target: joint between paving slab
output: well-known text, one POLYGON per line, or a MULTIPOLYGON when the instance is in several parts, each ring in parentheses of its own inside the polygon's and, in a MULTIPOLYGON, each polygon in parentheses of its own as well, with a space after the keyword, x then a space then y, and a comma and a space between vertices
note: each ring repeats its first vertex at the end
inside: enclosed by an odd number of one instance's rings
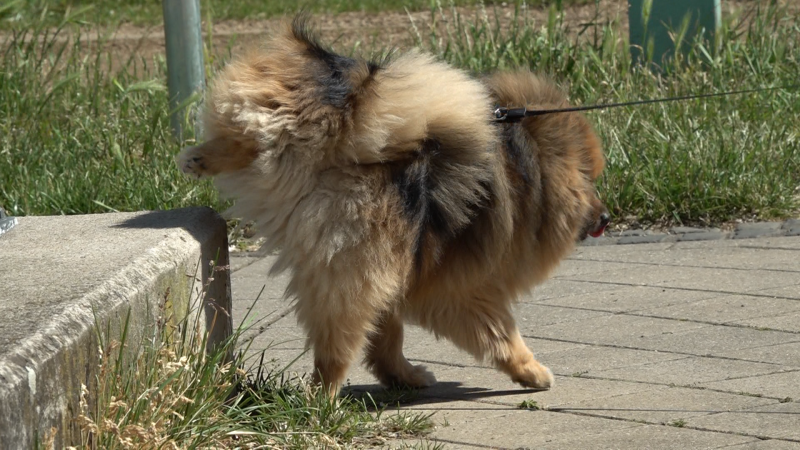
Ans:
POLYGON ((456 445, 461 446, 467 446, 475 448, 487 449, 496 450, 516 450, 511 448, 503 447, 491 446, 466 442, 452 440, 446 439, 432 438, 431 441, 444 443, 456 445))
MULTIPOLYGON (((640 266, 692 268, 718 270, 727 270, 747 272, 751 272, 753 268, 748 268, 728 266, 717 266, 695 265, 686 263, 682 264, 672 263, 660 263, 637 261, 627 261, 608 259, 584 258, 567 257, 566 260, 586 262, 613 263, 633 265, 640 266)), ((788 273, 800 273, 798 270, 793 270, 770 268, 759 268, 758 270, 767 272, 788 273)), ((772 250, 776 247, 762 248, 772 250)), ((755 248, 746 245, 744 248, 755 248)), ((601 271, 596 273, 602 273, 607 271, 601 271)), ((565 279, 564 277, 553 277, 565 279)))
POLYGON ((724 240, 732 239, 736 240, 775 237, 800 236, 800 219, 789 219, 781 222, 766 222, 744 223, 737 224, 733 231, 725 231, 715 228, 699 228, 679 226, 670 228, 665 232, 655 232, 648 230, 627 230, 620 232, 611 232, 599 238, 588 239, 582 242, 581 246, 616 245, 647 244, 655 243, 724 240))
MULTIPOLYGON (((680 384, 638 380, 603 377, 591 375, 584 375, 576 376, 558 373, 553 374, 559 377, 563 377, 582 378, 594 380, 614 382, 621 382, 654 386, 660 386, 670 388, 679 388, 730 394, 728 395, 748 396, 752 395, 738 391, 734 391, 687 384, 680 384)), ((774 372, 728 378, 720 381, 726 381, 769 376, 778 374, 793 373, 800 372, 800 369, 790 369, 788 370, 782 370, 774 372)), ((787 397, 778 397, 766 395, 760 395, 757 397, 781 402, 787 397)))
MULTIPOLYGON (((680 322, 692 323, 733 328, 739 328, 762 331, 773 331, 783 333, 800 335, 800 331, 773 329, 732 322, 713 322, 694 319, 678 318, 674 317, 645 314, 637 312, 642 310, 624 311, 612 311, 600 309, 572 306, 557 304, 551 304, 543 302, 527 302, 528 305, 534 305, 547 308, 556 308, 572 310, 605 313, 610 315, 619 316, 650 318, 680 322)), ((797 341, 780 343, 782 344, 793 343, 797 341)), ((695 301, 707 300, 702 298, 695 301)), ((771 344, 775 346, 780 344, 771 344)))
POLYGON ((764 246, 748 245, 743 245, 739 248, 749 249, 762 250, 780 250, 785 251, 800 252, 800 248, 785 247, 777 246, 772 246, 768 247, 764 246))
POLYGON ((241 253, 230 253, 231 260, 235 259, 245 261, 235 265, 231 263, 231 273, 234 273, 247 267, 264 257, 256 252, 243 252, 241 253))
POLYGON ((496 370, 490 367, 478 365, 471 365, 452 363, 437 361, 414 358, 409 358, 409 361, 422 363, 429 364, 435 364, 447 367, 460 368, 472 368, 487 369, 496 370))
POLYGON ((467 407, 450 407, 444 406, 436 407, 423 404, 415 404, 413 401, 407 405, 414 408, 407 408, 417 411, 489 411, 525 411, 514 405, 507 403, 478 400, 466 399, 453 396, 448 396, 436 395, 422 397, 423 400, 444 401, 457 401, 487 405, 499 406, 500 408, 477 407, 473 408, 467 407))
POLYGON ((246 342, 252 340, 256 338, 268 330, 269 327, 274 324, 288 315, 293 311, 294 307, 287 307, 282 311, 275 317, 267 321, 263 324, 259 325, 257 329, 252 331, 243 333, 241 337, 242 342, 246 342))
POLYGON ((692 357, 712 359, 757 363, 771 365, 780 365, 772 362, 759 361, 722 356, 705 354, 705 355, 667 350, 660 350, 613 344, 583 342, 564 339, 523 334, 524 338, 544 340, 547 341, 568 343, 599 347, 652 352, 666 354, 682 355, 688 357, 692 357))
MULTIPOLYGON (((800 440, 798 439, 775 437, 760 435, 752 434, 741 432, 730 431, 716 430, 703 427, 693 426, 689 425, 685 425, 679 428, 681 428, 704 432, 709 432, 732 435, 746 437, 750 437, 758 439, 762 441, 770 441, 770 440, 796 443, 800 443, 800 440)), ((665 424, 665 426, 671 426, 666 424, 665 424)))
MULTIPOLYGON (((706 289, 688 288, 676 286, 654 285, 641 283, 637 284, 633 283, 601 281, 597 280, 582 280, 565 277, 558 279, 565 281, 594 284, 611 285, 630 287, 650 287, 654 288, 707 293, 746 296, 760 298, 780 299, 785 300, 800 301, 797 297, 788 297, 777 295, 757 294, 758 291, 752 292, 727 291, 706 289)), ((791 285, 777 286, 778 288, 794 286, 797 284, 789 284, 791 285)))
MULTIPOLYGON (((607 419, 645 425, 671 427, 697 431, 739 436, 746 437, 751 437, 760 440, 774 440, 788 442, 800 442, 800 440, 788 438, 773 437, 732 431, 718 430, 695 426, 687 425, 676 427, 667 423, 649 421, 641 419, 632 419, 614 416, 610 416, 601 414, 593 414, 581 411, 559 410, 557 409, 548 411, 559 413, 580 416, 607 419)), ((721 412, 709 414, 711 415, 738 411, 719 411, 721 412)))

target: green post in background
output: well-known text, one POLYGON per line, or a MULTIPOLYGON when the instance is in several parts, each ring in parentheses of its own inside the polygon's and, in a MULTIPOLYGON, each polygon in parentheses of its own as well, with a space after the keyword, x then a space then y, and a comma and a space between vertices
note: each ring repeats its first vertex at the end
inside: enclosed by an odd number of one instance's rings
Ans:
POLYGON ((164 17, 168 79, 168 87, 170 99, 171 123, 174 135, 179 142, 189 137, 184 130, 188 118, 194 126, 196 139, 201 135, 201 123, 197 120, 196 111, 191 100, 197 94, 203 92, 205 85, 205 74, 199 0, 163 0, 162 4, 164 17))
POLYGON ((681 42, 685 45, 692 42, 700 30, 704 30, 706 39, 711 40, 721 24, 720 0, 628 0, 629 12, 631 54, 634 62, 644 62, 649 61, 662 68, 666 60, 674 56, 675 48, 674 42, 670 35, 670 31, 677 32, 681 31, 684 20, 688 20, 686 31, 681 42))

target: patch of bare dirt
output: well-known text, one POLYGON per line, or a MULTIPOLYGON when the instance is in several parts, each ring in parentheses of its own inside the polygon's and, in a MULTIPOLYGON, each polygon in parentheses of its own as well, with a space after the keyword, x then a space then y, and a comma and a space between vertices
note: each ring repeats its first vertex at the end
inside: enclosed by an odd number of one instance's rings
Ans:
MULTIPOLYGON (((496 19, 503 28, 508 27, 519 13, 535 23, 545 26, 548 14, 545 8, 531 8, 516 10, 513 5, 498 5, 487 9, 462 7, 452 9, 446 8, 433 14, 429 11, 408 13, 393 11, 374 14, 358 12, 314 16, 312 23, 323 41, 345 50, 356 48, 367 52, 384 48, 406 48, 412 46, 416 32, 426 40, 432 27, 441 32, 457 14, 466 23, 487 20, 493 25, 496 19)), ((211 40, 215 55, 223 57, 241 52, 246 47, 256 45, 278 29, 283 19, 223 21, 211 25, 211 40)), ((122 24, 103 44, 103 48, 109 51, 121 61, 126 61, 131 55, 148 60, 165 53, 163 25, 145 28, 122 24)), ((592 23, 612 24, 624 32, 628 29, 627 0, 601 0, 598 6, 594 4, 568 7, 564 12, 563 22, 573 33, 592 23)), ((723 14, 751 10, 761 2, 756 0, 723 1, 723 14)), ((794 14, 800 10, 800 0, 783 0, 794 14)), ((209 24, 203 23, 204 36, 208 39, 209 24)), ((95 40, 101 32, 97 31, 89 38, 95 40)))
MULTIPOLYGON (((521 9, 517 13, 513 5, 499 6, 485 9, 463 7, 432 12, 401 12, 393 11, 374 14, 356 12, 314 16, 311 24, 324 42, 333 44, 336 48, 348 50, 355 48, 367 52, 384 48, 406 48, 413 45, 415 33, 427 38, 432 27, 441 31, 457 14, 463 22, 487 20, 493 25, 497 19, 502 27, 507 27, 518 13, 543 26, 546 22, 548 13, 546 9, 538 8, 521 9)), ((249 46, 257 44, 278 30, 284 19, 221 21, 211 26, 211 40, 215 54, 223 57, 230 53, 236 54, 249 46)), ((104 42, 103 47, 124 60, 132 54, 149 59, 156 54, 163 54, 165 50, 163 25, 145 28, 124 24, 104 42)), ((623 28, 627 28, 627 2, 618 0, 602 0, 598 6, 577 6, 566 9, 564 13, 564 23, 571 28, 577 29, 585 24, 597 21, 603 23, 615 21, 623 28)), ((203 36, 208 40, 208 23, 203 23, 203 36)), ((96 31, 90 39, 96 40, 99 35, 96 31)))
MULTIPOLYGON (((545 26, 548 15, 547 8, 533 7, 515 9, 514 5, 502 4, 483 9, 476 7, 445 8, 433 13, 429 11, 407 13, 394 11, 376 13, 351 12, 334 15, 318 15, 313 17, 312 24, 322 40, 340 50, 348 51, 352 49, 365 53, 386 48, 407 48, 412 46, 416 35, 428 40, 431 29, 437 29, 437 36, 446 36, 445 28, 458 16, 462 22, 488 21, 493 28, 496 20, 502 28, 508 28, 517 16, 524 16, 536 26, 545 26)), ((112 54, 112 69, 133 58, 148 61, 165 54, 164 31, 163 26, 142 27, 124 24, 111 33, 103 30, 83 31, 82 39, 90 44, 83 49, 88 53, 99 50, 112 54)), ((211 41, 213 54, 226 60, 229 55, 240 53, 244 48, 258 44, 277 31, 284 19, 278 18, 266 20, 223 21, 211 24, 203 23, 204 38, 211 41)), ((574 34, 586 26, 593 24, 611 24, 624 32, 628 30, 627 0, 601 0, 598 5, 593 4, 569 7, 564 10, 563 23, 574 34)), ((749 11, 766 2, 762 0, 732 0, 723 2, 723 15, 737 12, 746 19, 749 11)), ((800 13, 800 0, 782 0, 792 14, 800 13)))

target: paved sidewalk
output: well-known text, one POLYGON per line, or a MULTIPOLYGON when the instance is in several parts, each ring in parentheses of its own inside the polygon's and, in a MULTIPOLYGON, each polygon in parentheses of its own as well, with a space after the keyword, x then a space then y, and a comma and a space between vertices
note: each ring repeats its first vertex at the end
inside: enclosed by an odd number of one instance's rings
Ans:
MULTIPOLYGON (((522 333, 539 360, 555 372, 557 385, 548 392, 523 391, 502 374, 480 364, 445 341, 437 341, 419 328, 407 328, 405 352, 412 363, 427 365, 435 374, 439 383, 421 392, 404 408, 432 412, 437 428, 429 437, 449 448, 663 448, 800 449, 800 237, 764 237, 758 238, 628 245, 583 246, 564 262, 553 278, 519 303, 516 316, 522 333), (527 400, 535 401, 541 410, 522 410, 518 405, 527 400)), ((250 317, 265 319, 247 335, 253 339, 252 352, 271 346, 267 355, 284 364, 296 358, 303 349, 303 335, 281 297, 286 278, 266 278, 272 259, 234 255, 232 281, 235 322, 240 320, 263 288, 250 317)), ((350 390, 382 393, 373 377, 359 366, 350 370, 350 390)), ((302 372, 311 368, 311 357, 303 356, 292 368, 302 372)))

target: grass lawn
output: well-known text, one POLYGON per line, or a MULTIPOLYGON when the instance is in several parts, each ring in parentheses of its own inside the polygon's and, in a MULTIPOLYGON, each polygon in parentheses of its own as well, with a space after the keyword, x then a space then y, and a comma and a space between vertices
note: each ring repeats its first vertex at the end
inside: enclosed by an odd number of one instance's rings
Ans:
MULTIPOLYGON (((162 310, 155 324, 145 329, 137 339, 128 327, 129 320, 124 317, 118 335, 110 330, 114 327, 101 323, 97 324, 99 363, 96 377, 83 387, 80 399, 80 411, 75 411, 76 421, 81 430, 79 449, 117 449, 274 448, 303 450, 314 448, 376 448, 395 440, 419 441, 433 426, 431 414, 388 410, 402 392, 387 392, 387 400, 377 400, 368 394, 331 400, 325 392, 313 388, 303 380, 270 365, 268 354, 257 358, 245 356, 247 348, 238 348, 237 342, 246 329, 237 329, 229 339, 206 352, 207 336, 199 332, 206 319, 195 310, 177 324, 162 310)), ((52 448, 53 429, 39 437, 43 448, 52 448)), ((412 448, 440 448, 436 445, 421 442, 412 448)))
MULTIPOLYGON (((170 138, 164 60, 131 58, 127 63, 111 65, 114 53, 92 52, 92 43, 79 34, 87 27, 74 19, 57 29, 44 19, 21 23, 2 35, 3 58, 0 69, 0 204, 15 215, 92 213, 122 210, 162 209, 193 205, 223 206, 209 182, 198 183, 179 174, 172 161, 180 146, 170 138), (62 39, 68 29, 74 38, 62 39)), ((599 187, 616 220, 634 215, 642 223, 716 224, 742 218, 770 219, 796 215, 800 201, 800 142, 797 118, 800 114, 800 95, 794 90, 588 112, 603 140, 609 163, 599 187)), ((489 17, 468 22, 456 17, 434 30, 415 29, 417 44, 455 65, 476 73, 522 65, 550 75, 568 89, 575 104, 589 104, 794 84, 800 71, 800 22, 773 7, 761 12, 744 28, 728 17, 715 43, 695 43, 683 64, 671 65, 664 76, 631 65, 626 39, 614 25, 601 24, 585 29, 581 40, 564 27, 553 9, 548 22, 532 24, 524 16, 502 29, 489 17)))

